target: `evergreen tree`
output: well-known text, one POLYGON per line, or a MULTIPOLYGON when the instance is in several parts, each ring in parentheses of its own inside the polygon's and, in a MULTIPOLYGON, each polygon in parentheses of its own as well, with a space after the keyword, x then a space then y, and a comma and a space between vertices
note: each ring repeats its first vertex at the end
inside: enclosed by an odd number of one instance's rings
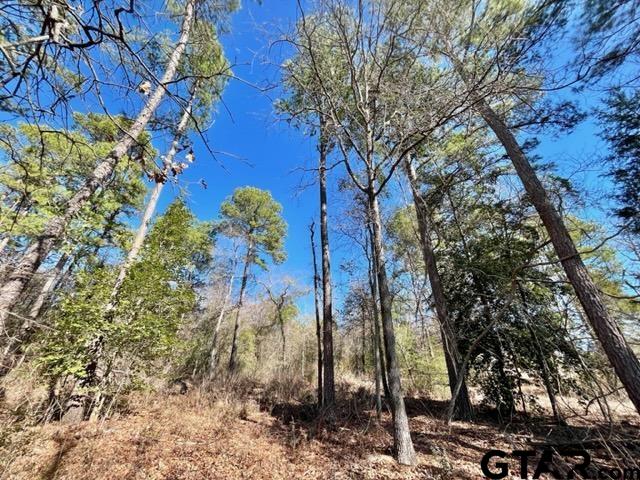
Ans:
POLYGON ((610 175, 616 183, 618 190, 615 195, 619 205, 616 212, 622 221, 629 224, 630 229, 636 234, 640 234, 640 170, 640 88, 633 93, 628 93, 623 90, 613 91, 606 101, 606 110, 601 111, 600 116, 603 129, 602 135, 611 147, 611 152, 607 157, 610 167, 610 175))
POLYGON ((157 361, 174 352, 178 342, 177 334, 186 315, 194 310, 197 298, 195 288, 202 282, 210 260, 210 226, 197 221, 181 199, 172 204, 153 226, 138 261, 134 264, 122 287, 120 300, 115 311, 107 317, 107 306, 116 269, 110 266, 83 269, 76 274, 74 289, 63 295, 58 305, 49 314, 53 326, 41 338, 39 361, 47 376, 57 379, 73 377, 86 386, 86 391, 76 390, 75 394, 87 394, 84 406, 86 416, 95 408, 99 409, 118 392, 123 392, 139 384, 144 375, 155 372, 157 361), (101 385, 95 385, 85 382, 93 372, 87 371, 87 365, 97 364, 93 351, 87 347, 97 338, 101 338, 101 385), (101 400, 99 405, 90 404, 97 398, 101 400))
POLYGON ((241 284, 238 296, 229 363, 229 370, 234 371, 237 366, 239 319, 250 274, 252 265, 257 265, 264 269, 267 269, 267 257, 277 264, 282 262, 287 258, 284 249, 284 240, 287 230, 287 225, 281 216, 282 206, 274 200, 269 192, 253 187, 240 187, 234 191, 233 195, 222 204, 220 210, 222 219, 219 225, 219 231, 227 236, 241 239, 244 244, 245 252, 241 280, 241 284))

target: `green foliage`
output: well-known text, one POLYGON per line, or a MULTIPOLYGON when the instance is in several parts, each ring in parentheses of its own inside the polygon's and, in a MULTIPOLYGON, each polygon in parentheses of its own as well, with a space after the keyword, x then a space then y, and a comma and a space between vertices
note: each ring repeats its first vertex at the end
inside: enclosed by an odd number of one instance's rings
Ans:
POLYGON ((240 332, 238 340, 238 356, 240 369, 246 372, 256 371, 255 370, 258 364, 257 353, 258 345, 257 347, 259 333, 255 329, 250 328, 244 329, 240 332))
POLYGON ((445 389, 439 388, 447 384, 447 373, 443 350, 438 347, 431 356, 424 344, 425 339, 421 339, 416 330, 406 323, 398 323, 395 332, 400 365, 407 387, 415 391, 435 393, 445 389))
MULTIPOLYGON (((0 188, 4 201, 0 203, 0 228, 4 231, 11 232, 14 243, 28 242, 42 232, 43 227, 50 219, 62 215, 67 201, 86 180, 97 164, 111 149, 122 128, 126 128, 129 120, 117 117, 115 122, 105 116, 94 114, 85 115, 75 114, 76 129, 69 131, 58 130, 41 126, 21 125, 15 129, 5 126, 6 141, 0 145, 4 167, 0 173, 0 188)), ((141 166, 128 158, 119 164, 108 189, 95 196, 91 204, 86 206, 71 224, 67 232, 68 243, 83 246, 100 246, 99 234, 111 221, 112 238, 124 241, 126 227, 117 219, 130 214, 142 204, 145 188, 141 178, 141 166)), ((148 145, 149 136, 145 133, 130 154, 138 158, 154 152, 148 145)))
POLYGON ((412 205, 404 208, 400 208, 394 211, 386 226, 390 241, 390 247, 394 257, 404 263, 406 268, 419 268, 419 271, 424 271, 424 265, 422 252, 419 241, 419 233, 415 211, 415 207, 412 205))
POLYGON ((82 377, 90 355, 89 344, 97 338, 102 339, 105 351, 102 355, 107 359, 111 368, 123 365, 134 377, 144 372, 154 372, 154 361, 171 353, 178 344, 177 332, 185 317, 193 311, 196 305, 194 285, 207 266, 210 259, 209 227, 197 221, 182 200, 178 200, 171 205, 167 211, 154 225, 146 241, 140 258, 133 266, 121 289, 116 310, 112 316, 105 314, 118 269, 108 266, 81 271, 76 276, 74 289, 63 296, 56 308, 51 312, 52 330, 47 332, 41 340, 42 355, 39 360, 48 375, 56 377, 67 375, 82 377))
POLYGON ((215 26, 205 22, 196 22, 194 26, 190 41, 190 47, 187 51, 179 69, 181 75, 193 78, 191 89, 196 88, 195 101, 192 110, 194 118, 200 128, 209 121, 212 107, 219 99, 231 74, 230 67, 218 38, 215 26))
POLYGON ((241 238, 246 244, 253 262, 266 269, 266 261, 260 254, 266 255, 275 263, 281 263, 287 258, 284 249, 284 241, 287 231, 287 225, 281 216, 282 206, 272 198, 270 192, 254 187, 239 187, 234 191, 233 195, 222 203, 220 210, 222 220, 218 226, 218 231, 228 236, 241 238))
MULTIPOLYGON (((503 180, 508 172, 501 163, 478 146, 484 144, 454 134, 450 140, 440 143, 439 148, 429 149, 430 161, 423 163, 418 172, 425 198, 431 211, 436 258, 443 283, 450 316, 458 333, 460 351, 464 355, 480 335, 485 335, 474 348, 470 358, 470 379, 481 388, 486 402, 496 407, 504 414, 509 414, 520 401, 521 385, 527 377, 542 385, 546 375, 553 388, 582 394, 590 381, 579 357, 589 346, 572 344, 570 331, 582 321, 561 306, 571 299, 573 292, 565 285, 554 280, 562 273, 551 249, 542 247, 545 238, 542 226, 530 218, 530 206, 521 198, 508 198, 502 190, 503 180)), ((422 275, 423 267, 410 260, 420 254, 414 209, 402 208, 395 210, 389 223, 391 249, 410 275, 422 275)), ((603 281, 615 282, 615 257, 604 249, 593 253, 587 260, 593 272, 602 272, 603 281)), ((569 222, 577 244, 587 248, 586 237, 592 243, 599 243, 594 226, 577 220, 569 222)), ((407 352, 412 352, 411 342, 405 339, 407 352)), ((526 395, 525 402, 534 401, 526 395)))
POLYGON ((617 90, 611 93, 606 102, 606 110, 600 112, 601 123, 603 128, 602 135, 611 147, 611 152, 606 158, 610 166, 609 174, 617 184, 617 190, 615 197, 619 205, 616 212, 623 222, 628 222, 631 228, 636 234, 640 234, 640 107, 640 88, 631 94, 621 90, 617 90))
MULTIPOLYGON (((628 61, 634 62, 640 54, 640 22, 638 22, 638 12, 640 8, 637 1, 585 0, 581 14, 583 31, 579 47, 588 51, 584 57, 592 62, 590 74, 590 79, 611 81, 607 76, 621 67, 628 61)), ((613 80, 623 85, 628 84, 624 79, 617 78, 613 80)), ((632 66, 630 80, 635 83, 636 78, 632 66)))

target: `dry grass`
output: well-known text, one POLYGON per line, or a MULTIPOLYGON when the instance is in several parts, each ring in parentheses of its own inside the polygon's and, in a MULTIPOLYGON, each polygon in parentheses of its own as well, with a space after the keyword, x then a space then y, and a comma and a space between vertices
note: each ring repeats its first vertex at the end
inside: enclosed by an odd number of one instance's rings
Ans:
MULTIPOLYGON (((599 431, 584 425, 565 428, 553 427, 544 416, 529 424, 517 418, 507 426, 499 426, 490 412, 480 415, 474 423, 457 422, 448 427, 442 419, 445 402, 426 399, 408 399, 407 404, 415 446, 418 453, 418 465, 410 468, 398 466, 391 457, 392 437, 390 416, 385 414, 380 424, 376 423, 369 391, 361 385, 342 385, 339 397, 343 399, 332 422, 316 414, 307 386, 295 385, 283 379, 266 388, 249 382, 237 382, 233 388, 211 392, 195 388, 186 395, 139 394, 128 399, 126 412, 105 421, 72 425, 52 424, 26 427, 17 423, 6 424, 0 450, 0 479, 92 479, 352 479, 481 479, 479 460, 487 450, 496 448, 508 451, 541 442, 574 439, 587 434, 596 439, 599 431)), ((632 417, 617 426, 615 431, 637 437, 638 423, 632 417)))

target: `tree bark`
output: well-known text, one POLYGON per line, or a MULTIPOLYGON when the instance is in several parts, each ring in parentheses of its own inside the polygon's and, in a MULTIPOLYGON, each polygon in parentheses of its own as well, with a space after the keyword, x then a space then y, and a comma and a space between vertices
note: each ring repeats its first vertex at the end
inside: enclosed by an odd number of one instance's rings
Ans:
POLYGON ((362 374, 365 375, 366 373, 366 317, 367 313, 366 311, 366 307, 363 303, 362 308, 362 326, 361 349, 361 360, 362 374))
POLYGON ((244 264, 238 300, 236 308, 236 313, 229 361, 228 366, 229 372, 234 373, 237 367, 237 346, 239 326, 239 319, 242 307, 249 274, 249 269, 253 255, 253 245, 249 244, 247 247, 247 251, 244 264))
POLYGON ((196 0, 187 0, 178 42, 173 50, 160 83, 150 96, 147 102, 129 129, 118 141, 104 160, 99 163, 83 185, 67 202, 64 214, 49 221, 41 233, 24 253, 11 273, 0 289, 0 331, 4 330, 8 315, 18 300, 27 283, 65 231, 66 227, 97 190, 104 186, 113 173, 119 161, 137 140, 160 103, 166 92, 166 85, 173 80, 180 60, 186 48, 193 22, 196 0))
POLYGON ((313 221, 310 225, 310 231, 312 255, 313 261, 314 283, 314 302, 315 310, 316 332, 317 354, 317 402, 319 408, 323 405, 323 363, 322 340, 322 326, 319 308, 319 278, 317 265, 315 241, 315 225, 313 221))
MULTIPOLYGON (((378 289, 376 275, 377 270, 373 254, 369 259, 369 283, 371 294, 372 305, 375 337, 376 337, 376 347, 378 354, 378 359, 380 366, 380 379, 382 383, 384 394, 388 400, 390 397, 390 392, 386 372, 386 366, 384 349, 380 330, 378 300, 377 301, 378 294, 377 293, 378 289)), ((367 225, 370 243, 373 249, 373 232, 370 225, 367 225)))
MULTIPOLYGON (((374 273, 375 269, 372 264, 371 258, 368 267, 368 277, 371 296, 371 312, 373 336, 373 344, 372 348, 374 361, 375 389, 376 415, 379 422, 381 418, 382 404, 381 397, 382 371, 381 358, 380 329, 378 321, 378 311, 376 297, 376 289, 374 279, 374 273)), ((385 394, 388 394, 388 387, 385 380, 385 394)))
POLYGON ((323 356, 324 366, 323 371, 324 375, 323 384, 323 406, 330 408, 335 404, 334 360, 333 347, 333 330, 332 293, 328 225, 327 202, 326 173, 326 166, 328 150, 328 143, 326 129, 326 119, 320 114, 319 165, 320 222, 322 261, 323 318, 323 356))
POLYGON ((187 128, 191 115, 191 111, 196 92, 195 86, 189 102, 182 115, 173 140, 169 150, 166 155, 163 162, 163 179, 156 182, 148 201, 135 237, 130 249, 125 260, 120 267, 110 298, 110 304, 112 310, 115 307, 120 290, 132 265, 133 265, 142 247, 152 218, 156 210, 158 202, 172 163, 179 148, 179 143, 187 128))
POLYGON ((214 377, 218 359, 218 349, 217 347, 219 331, 223 320, 226 313, 226 309, 231 297, 233 289, 233 282, 235 277, 234 272, 236 264, 234 259, 231 275, 229 279, 228 288, 219 313, 216 322, 212 336, 212 345, 209 356, 209 362, 207 376, 210 383, 214 377))
POLYGON ((47 300, 50 294, 61 279, 65 265, 66 265, 69 258, 68 254, 62 254, 58 260, 55 266, 48 276, 47 280, 43 285, 39 295, 30 307, 29 316, 30 319, 37 319, 40 315, 47 300))
POLYGON ((49 274, 38 295, 31 306, 29 312, 28 317, 23 319, 22 323, 15 333, 9 339, 3 350, 0 360, 0 379, 8 374, 15 365, 20 362, 15 362, 14 356, 20 344, 25 342, 32 333, 33 320, 38 319, 49 296, 62 277, 64 267, 69 259, 68 255, 62 254, 49 274))
POLYGON ((390 396, 394 433, 394 449, 398 463, 406 465, 413 465, 417 462, 413 445, 402 391, 400 369, 396 353, 395 336, 392 314, 392 300, 387 277, 385 263, 385 256, 382 238, 382 227, 378 201, 373 189, 374 179, 370 176, 369 180, 368 201, 369 213, 373 231, 373 256, 375 261, 381 310, 382 323, 387 365, 387 374, 390 391, 390 396))
POLYGON ((373 342, 371 346, 373 358, 374 370, 375 399, 376 415, 378 422, 381 420, 382 407, 381 384, 381 368, 378 348, 379 336, 375 323, 378 320, 374 318, 372 308, 371 315, 371 333, 373 338, 373 342))
POLYGON ((475 107, 502 144, 524 186, 530 200, 539 214, 567 276, 574 289, 582 307, 606 355, 625 388, 638 413, 640 413, 640 363, 625 338, 618 324, 609 314, 599 291, 581 258, 560 215, 550 200, 544 187, 513 134, 504 121, 483 98, 475 98, 475 107))
MULTIPOLYGON (((0 254, 2 254, 8 245, 10 238, 8 234, 1 240, 0 241, 0 254)), ((1 264, 3 264, 6 262, 2 261, 1 264)))
POLYGON ((440 324, 445 358, 453 402, 455 400, 454 414, 456 419, 468 420, 473 416, 473 410, 464 378, 458 395, 454 398, 453 394, 459 375, 461 358, 457 342, 457 336, 449 315, 447 303, 442 284, 430 235, 431 229, 429 214, 422 196, 418 188, 415 170, 409 159, 405 159, 405 169, 413 196, 426 273, 430 283, 433 295, 437 317, 440 324))
POLYGON ((278 315, 279 319, 279 326, 281 338, 281 364, 283 368, 286 361, 286 340, 284 320, 281 311, 278 315))

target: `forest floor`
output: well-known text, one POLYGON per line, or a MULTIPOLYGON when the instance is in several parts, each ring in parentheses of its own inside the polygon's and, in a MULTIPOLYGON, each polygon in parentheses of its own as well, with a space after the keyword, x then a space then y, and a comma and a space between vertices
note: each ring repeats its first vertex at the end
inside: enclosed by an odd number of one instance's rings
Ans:
POLYGON ((570 421, 571 426, 558 426, 542 415, 532 418, 518 417, 499 423, 492 412, 479 413, 473 422, 444 422, 446 403, 426 399, 408 398, 407 405, 418 464, 414 467, 399 467, 392 458, 391 417, 386 412, 377 424, 369 393, 362 389, 353 389, 345 395, 333 422, 317 417, 313 403, 302 401, 279 401, 277 396, 255 386, 240 395, 212 395, 196 389, 184 395, 160 394, 137 396, 129 400, 125 412, 103 421, 71 424, 52 423, 27 427, 5 424, 0 443, 0 479, 71 479, 75 480, 130 479, 376 479, 482 479, 480 459, 490 449, 511 450, 539 448, 544 444, 586 445, 594 459, 611 464, 613 457, 631 456, 640 461, 640 425, 634 415, 619 415, 615 425, 600 425, 582 418, 570 421), (608 434, 608 444, 599 441, 608 434))

